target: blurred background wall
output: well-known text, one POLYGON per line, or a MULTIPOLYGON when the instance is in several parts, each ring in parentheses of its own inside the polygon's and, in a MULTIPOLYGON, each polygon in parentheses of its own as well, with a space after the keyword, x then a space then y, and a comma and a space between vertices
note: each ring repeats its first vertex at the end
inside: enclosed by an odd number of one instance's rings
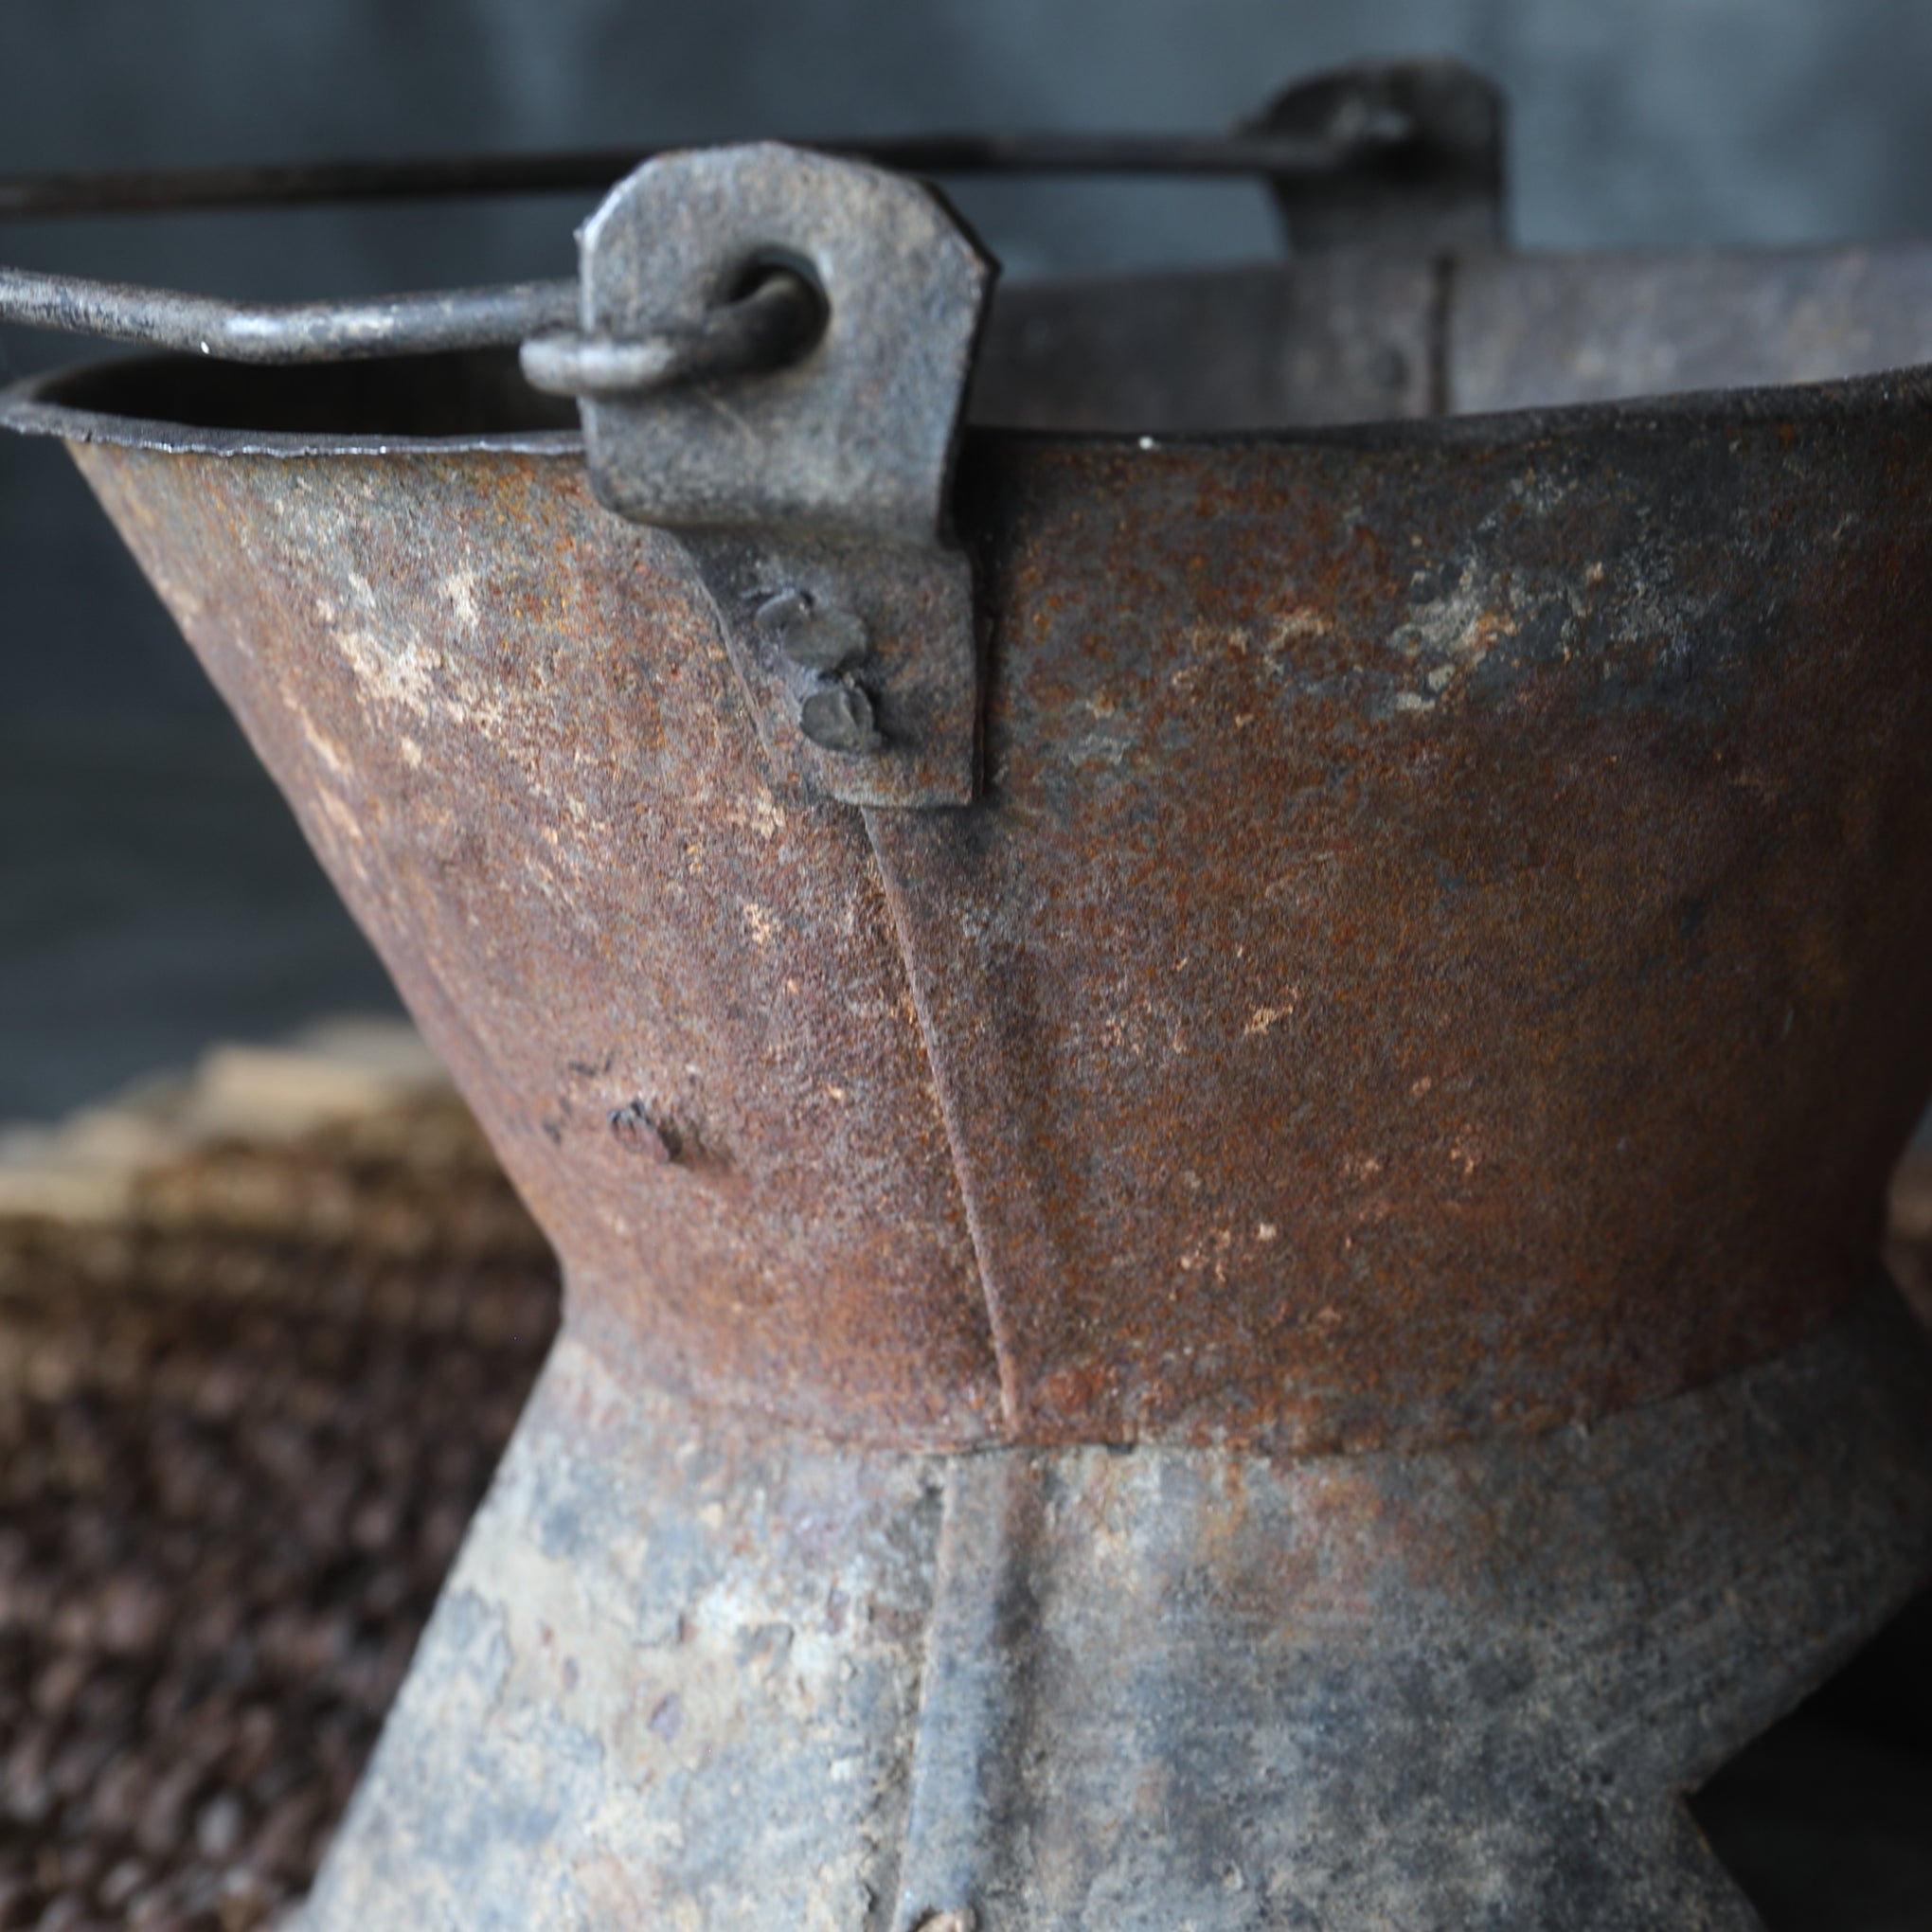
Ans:
MULTIPOLYGON (((1208 129, 1230 122, 1296 73, 1368 53, 1450 51, 1490 71, 1511 95, 1513 228, 1525 246, 1793 242, 1932 233, 1932 5, 1923 0, 0 0, 0 171, 958 127, 1208 129)), ((267 1036, 320 1011, 388 1004, 387 986, 191 661, 56 447, 0 438, 0 1119, 48 1116, 221 1036, 267 1036)), ((315 296, 569 272, 580 199, 474 206, 0 224, 0 260, 246 295, 315 296)), ((958 195, 1012 272, 1267 255, 1277 245, 1257 188, 1019 184, 958 195)), ((78 351, 52 339, 0 330, 0 370, 23 375, 78 351)))

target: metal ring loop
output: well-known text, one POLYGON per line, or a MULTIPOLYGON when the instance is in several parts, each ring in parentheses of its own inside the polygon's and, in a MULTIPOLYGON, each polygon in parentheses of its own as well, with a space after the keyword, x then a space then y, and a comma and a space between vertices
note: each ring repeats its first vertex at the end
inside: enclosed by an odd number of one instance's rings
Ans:
POLYGON ((546 393, 596 400, 622 400, 686 384, 766 372, 796 361, 820 337, 828 315, 823 296, 804 276, 790 267, 773 264, 745 295, 710 312, 700 321, 625 340, 564 331, 541 334, 521 344, 520 364, 527 382, 546 393))

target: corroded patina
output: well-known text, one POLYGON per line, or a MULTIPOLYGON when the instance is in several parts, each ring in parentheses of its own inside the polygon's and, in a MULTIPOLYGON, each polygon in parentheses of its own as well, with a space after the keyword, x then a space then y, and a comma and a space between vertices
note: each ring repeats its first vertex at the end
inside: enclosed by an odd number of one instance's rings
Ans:
MULTIPOLYGON (((807 528, 647 528, 599 505, 575 435, 488 357, 261 376, 161 363, 16 394, 11 422, 62 435, 244 725, 565 1263, 565 1333, 313 1908, 315 1925, 798 1926, 916 1932, 1723 1928, 1751 1921, 1675 1802, 1932 1569, 1932 1377, 1923 1342, 1869 1276, 1887 1169, 1932 1083, 1932 905, 1910 888, 1932 863, 1932 379, 1923 370, 1817 386, 1446 420, 1458 407, 1638 389, 1675 351, 1670 267, 1403 251, 1025 295, 989 325, 974 430, 915 537, 954 574, 937 586, 807 528), (823 761, 891 742, 891 681, 789 740, 799 671, 841 675, 873 630, 919 644, 921 597, 959 617, 970 579, 979 698, 950 658, 946 780, 825 796, 823 761)), ((1926 250, 1693 265, 1691 281, 1866 305, 1840 367, 1932 361, 1926 250)), ((1754 377, 1816 374, 1816 330, 1748 303, 1725 351, 1754 377)))
POLYGON ((1932 866, 1932 686, 1923 676, 1932 555, 1896 512, 1932 494, 1932 411, 1915 381, 1752 403, 1684 404, 1202 447, 976 439, 957 497, 989 635, 986 796, 967 809, 859 814, 779 782, 744 714, 700 570, 677 540, 604 513, 567 452, 203 455, 83 445, 81 461, 256 742, 567 1263, 578 1322, 659 1380, 844 1439, 902 1445, 1149 1440, 1308 1451, 1406 1443, 1587 1418, 1696 1386, 1815 1332, 1863 1278, 1889 1165, 1932 1078, 1932 1019, 1915 994, 1932 907, 1894 887, 1932 866), (680 1154, 642 1160, 620 1118, 635 1107, 670 1126, 680 1154))

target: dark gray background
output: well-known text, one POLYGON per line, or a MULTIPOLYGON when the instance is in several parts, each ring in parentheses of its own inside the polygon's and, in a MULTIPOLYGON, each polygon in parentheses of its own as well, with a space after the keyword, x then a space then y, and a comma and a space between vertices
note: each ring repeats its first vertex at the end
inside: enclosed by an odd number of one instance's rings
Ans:
MULTIPOLYGON (((343 0, 0 1, 0 170, 186 163, 391 152, 977 127, 1217 128, 1298 72, 1368 52, 1450 51, 1487 68, 1512 96, 1513 225, 1529 246, 1874 238, 1932 232, 1932 6, 1899 0, 993 0, 921 6, 914 0, 343 0)), ((319 1011, 386 1003, 385 982, 314 871, 282 810, 57 448, 0 441, 0 1118, 48 1115, 222 1034, 269 1034, 319 1011)), ((0 259, 242 295, 319 295, 569 271, 578 201, 478 207, 0 225, 0 259)), ((960 195, 1011 270, 1257 255, 1275 246, 1258 191, 1244 188, 1021 186, 960 195)), ((0 331, 0 349, 21 374, 73 351, 45 338, 0 331)))

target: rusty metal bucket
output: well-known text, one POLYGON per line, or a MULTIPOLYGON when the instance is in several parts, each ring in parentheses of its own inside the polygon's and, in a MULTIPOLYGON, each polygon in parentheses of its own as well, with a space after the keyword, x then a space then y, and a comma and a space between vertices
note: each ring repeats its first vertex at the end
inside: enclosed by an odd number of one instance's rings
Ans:
MULTIPOLYGON (((1873 1260, 1887 1172, 1932 1086, 1932 378, 1924 370, 1619 403, 1614 393, 1932 361, 1932 251, 1547 261, 1493 248, 1481 193, 1494 116, 1441 167, 1361 193, 1284 193, 1303 251, 1279 267, 1012 293, 980 331, 988 265, 940 203, 901 175, 769 147, 654 161, 586 229, 581 325, 524 363, 582 396, 586 432, 489 353, 255 373, 185 360, 106 367, 13 391, 6 420, 63 437, 259 750, 565 1263, 566 1326, 310 1908, 311 1925, 1007 1927, 1745 1926, 1754 1923, 1678 1802, 1932 1572, 1932 1366, 1873 1260), (814 313, 721 350, 708 313, 767 299, 745 265, 804 278, 814 313)), ((1333 80, 1287 97, 1277 132, 1328 126, 1333 80)))

